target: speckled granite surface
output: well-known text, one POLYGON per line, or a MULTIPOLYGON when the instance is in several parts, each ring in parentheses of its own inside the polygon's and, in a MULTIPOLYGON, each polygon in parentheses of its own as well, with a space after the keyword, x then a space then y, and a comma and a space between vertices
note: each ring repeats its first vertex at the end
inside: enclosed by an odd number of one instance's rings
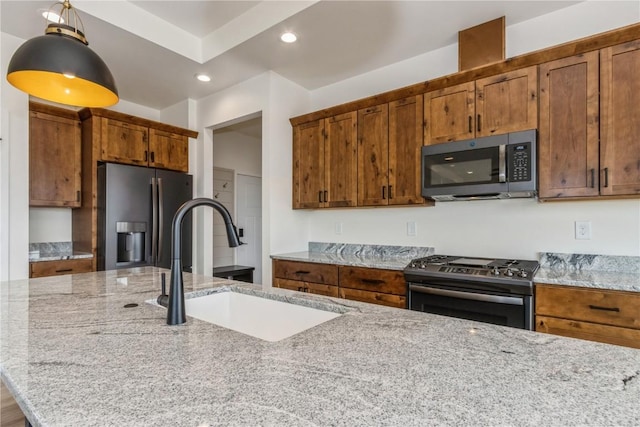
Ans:
POLYGON ((434 248, 428 247, 390 246, 378 245, 310 242, 308 251, 272 255, 271 259, 275 259, 354 266, 395 270, 403 270, 412 259, 428 256, 434 253, 434 248))
MULTIPOLYGON (((274 289, 263 290, 273 295, 320 301, 348 309, 344 315, 280 342, 270 343, 190 318, 184 326, 166 326, 164 309, 143 302, 158 295, 161 269, 149 268, 92 273, 0 283, 0 375, 35 426, 197 426, 202 425, 371 426, 480 425, 557 426, 580 425, 640 425, 640 350, 632 349, 403 310, 274 289)), ((185 274, 186 290, 191 291, 232 284, 259 291, 261 286, 185 274)))
POLYGON ((90 253, 82 252, 73 250, 72 242, 47 242, 43 243, 29 243, 29 262, 36 262, 60 260, 73 259, 91 258, 94 256, 90 253))
POLYGON ((540 268, 533 279, 537 283, 542 283, 629 291, 640 292, 640 257, 624 256, 613 256, 578 254, 546 253, 540 253, 540 268))

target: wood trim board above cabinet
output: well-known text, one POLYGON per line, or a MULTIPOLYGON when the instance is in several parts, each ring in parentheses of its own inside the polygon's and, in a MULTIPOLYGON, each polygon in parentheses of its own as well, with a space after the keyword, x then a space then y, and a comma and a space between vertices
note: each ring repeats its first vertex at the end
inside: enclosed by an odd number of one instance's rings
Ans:
POLYGON ((290 123, 295 126, 304 123, 386 103, 400 99, 473 81, 520 69, 571 56, 601 49, 635 40, 640 38, 640 22, 617 29, 590 36, 573 41, 510 58, 493 64, 455 73, 401 88, 305 114, 290 118, 290 123))

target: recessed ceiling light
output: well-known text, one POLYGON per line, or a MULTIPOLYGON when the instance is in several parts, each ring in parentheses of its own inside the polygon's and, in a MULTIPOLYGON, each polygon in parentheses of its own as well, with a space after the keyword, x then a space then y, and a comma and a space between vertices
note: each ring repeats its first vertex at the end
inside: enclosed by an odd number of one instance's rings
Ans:
POLYGON ((209 82, 211 81, 211 77, 209 75, 200 73, 201 74, 196 74, 195 76, 199 81, 204 82, 209 82))
POLYGON ((297 40, 297 36, 294 33, 290 32, 286 32, 282 34, 280 38, 281 40, 282 41, 286 43, 292 43, 296 41, 297 40))
POLYGON ((63 18, 61 18, 61 16, 55 12, 51 10, 43 9, 39 9, 38 12, 46 19, 51 22, 58 23, 63 23, 65 22, 63 18))

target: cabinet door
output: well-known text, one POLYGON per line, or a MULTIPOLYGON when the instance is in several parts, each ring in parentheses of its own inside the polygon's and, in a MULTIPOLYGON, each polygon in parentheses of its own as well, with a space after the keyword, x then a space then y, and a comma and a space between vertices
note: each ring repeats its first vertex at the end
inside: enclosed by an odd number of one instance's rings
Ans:
POLYGON ((338 267, 334 265, 329 264, 311 263, 294 261, 278 260, 274 260, 273 265, 273 278, 287 279, 292 281, 334 285, 338 285, 338 267))
POLYGON ((357 112, 354 111, 326 119, 325 124, 325 160, 324 164, 325 172, 325 188, 327 192, 323 199, 326 207, 347 207, 356 206, 357 202, 357 112))
POLYGON ((102 119, 101 136, 101 160, 125 164, 139 165, 148 166, 148 128, 112 119, 102 119))
POLYGON ((476 137, 503 134, 510 132, 537 128, 537 113, 538 109, 537 98, 537 67, 533 66, 524 69, 518 70, 499 75, 486 78, 476 81, 476 137))
POLYGON ((599 192, 598 178, 599 162, 599 105, 598 94, 599 64, 598 51, 554 61, 540 65, 540 114, 539 137, 539 198, 552 198, 586 196, 597 196, 599 192))
POLYGON ((389 166, 388 141, 388 105, 386 104, 359 110, 358 115, 358 186, 357 190, 358 206, 388 205, 388 170, 389 166))
POLYGON ((601 163, 601 195, 640 195, 640 72, 640 40, 601 50, 601 141, 600 147, 601 163))
POLYGON ((90 258, 85 258, 83 259, 60 260, 54 261, 48 261, 34 262, 30 263, 30 277, 32 278, 81 273, 90 272, 92 271, 93 260, 90 258))
POLYGON ((569 337, 635 348, 640 348, 640 330, 580 321, 536 315, 536 324, 535 331, 540 332, 569 337))
POLYGON ((81 134, 80 121, 32 111, 30 115, 29 128, 29 190, 30 206, 56 206, 79 207, 81 203, 80 197, 81 189, 81 134))
POLYGON ((475 94, 475 81, 434 91, 424 94, 424 144, 427 145, 446 142, 474 138, 475 94))
POLYGON ((325 171, 324 173, 325 119, 297 125, 293 129, 293 209, 308 208, 316 208, 324 206, 323 200, 325 188, 324 181, 325 171))
POLYGON ((421 150, 423 143, 423 95, 418 95, 389 103, 389 171, 388 204, 394 205, 424 204, 425 200, 421 194, 421 150))
POLYGON ((188 172, 189 167, 188 162, 188 137, 173 133, 150 128, 149 131, 149 166, 158 168, 174 170, 182 172, 188 172))

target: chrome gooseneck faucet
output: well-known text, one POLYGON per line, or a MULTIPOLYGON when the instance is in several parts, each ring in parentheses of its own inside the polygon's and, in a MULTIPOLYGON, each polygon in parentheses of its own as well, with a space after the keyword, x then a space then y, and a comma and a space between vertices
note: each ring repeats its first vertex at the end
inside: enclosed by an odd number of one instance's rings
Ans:
POLYGON ((229 212, 222 204, 212 199, 206 198, 197 198, 186 202, 177 210, 172 222, 171 245, 171 263, 170 286, 167 304, 167 325, 175 325, 185 323, 186 319, 183 281, 182 270, 182 250, 181 246, 182 240, 182 223, 186 214, 194 208, 200 206, 208 206, 213 208, 221 214, 224 220, 228 241, 230 247, 236 247, 242 244, 239 239, 236 228, 233 223, 229 212))

